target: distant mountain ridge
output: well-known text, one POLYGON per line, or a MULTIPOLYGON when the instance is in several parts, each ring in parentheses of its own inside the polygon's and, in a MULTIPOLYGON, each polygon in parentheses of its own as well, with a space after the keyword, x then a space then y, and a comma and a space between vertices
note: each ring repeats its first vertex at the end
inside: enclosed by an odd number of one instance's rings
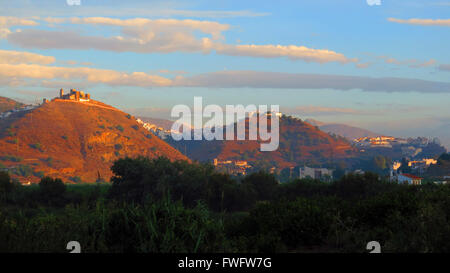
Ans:
POLYGON ((321 130, 326 132, 331 133, 342 136, 350 140, 352 140, 356 138, 367 137, 374 137, 379 135, 381 135, 366 129, 351 126, 343 124, 333 123, 326 123, 311 119, 304 120, 314 126, 318 126, 321 130))

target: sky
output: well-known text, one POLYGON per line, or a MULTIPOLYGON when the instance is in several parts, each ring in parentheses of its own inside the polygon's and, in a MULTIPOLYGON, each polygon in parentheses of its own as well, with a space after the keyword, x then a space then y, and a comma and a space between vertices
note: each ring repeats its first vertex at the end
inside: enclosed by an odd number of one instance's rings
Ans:
POLYGON ((171 119, 170 112, 173 106, 181 103, 193 107, 194 96, 202 96, 204 104, 280 105, 281 112, 304 119, 311 118, 330 123, 343 123, 364 128, 383 134, 401 137, 417 136, 438 137, 450 149, 450 1, 317 0, 273 1, 133 1, 95 0, 12 1, 0 0, 0 95, 30 103, 34 103, 57 96, 58 90, 76 88, 91 93, 92 98, 109 104, 136 115, 171 119))

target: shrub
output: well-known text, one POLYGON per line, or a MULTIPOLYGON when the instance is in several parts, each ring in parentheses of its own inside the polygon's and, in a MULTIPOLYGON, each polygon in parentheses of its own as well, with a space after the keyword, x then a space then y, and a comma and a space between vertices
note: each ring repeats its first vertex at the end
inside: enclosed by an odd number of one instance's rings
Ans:
POLYGON ((27 177, 33 175, 34 173, 34 172, 33 168, 28 165, 24 165, 22 164, 17 166, 11 171, 15 174, 23 177, 27 177))
POLYGON ((48 166, 51 167, 53 166, 54 159, 51 157, 49 157, 44 161, 47 162, 48 166))
POLYGON ((18 156, 8 155, 4 155, 6 156, 1 156, 0 159, 1 160, 5 161, 20 162, 24 159, 23 158, 18 156))
POLYGON ((33 144, 29 144, 30 147, 37 150, 42 151, 42 148, 40 143, 35 143, 33 144))
POLYGON ((73 176, 75 177, 72 177, 69 179, 75 183, 81 183, 82 181, 81 177, 77 176, 73 176))
POLYGON ((116 128, 118 130, 121 132, 125 131, 124 130, 123 126, 119 125, 117 125, 116 128))

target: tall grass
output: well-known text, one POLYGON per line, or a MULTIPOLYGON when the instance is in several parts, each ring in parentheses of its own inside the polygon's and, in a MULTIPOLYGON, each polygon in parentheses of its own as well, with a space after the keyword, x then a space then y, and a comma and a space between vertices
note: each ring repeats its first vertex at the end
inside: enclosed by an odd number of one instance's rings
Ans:
POLYGON ((69 205, 59 210, 42 208, 33 210, 20 210, 13 212, 0 209, 0 252, 67 252, 66 247, 67 241, 79 241, 83 252, 101 252, 105 253, 124 252, 192 253, 203 252, 224 252, 226 244, 222 222, 213 219, 205 206, 200 203, 193 209, 185 209, 181 202, 174 202, 167 198, 154 202, 148 202, 143 205, 109 203, 99 200, 94 209, 90 208, 85 204, 79 205, 69 205))

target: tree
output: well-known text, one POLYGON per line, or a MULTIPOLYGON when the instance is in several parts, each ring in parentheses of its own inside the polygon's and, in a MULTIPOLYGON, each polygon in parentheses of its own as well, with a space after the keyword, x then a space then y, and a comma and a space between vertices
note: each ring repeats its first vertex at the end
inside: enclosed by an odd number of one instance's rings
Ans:
POLYGON ((151 159, 143 157, 133 158, 125 158, 117 160, 111 168, 114 174, 111 180, 113 184, 109 193, 111 198, 137 202, 143 202, 149 196, 159 199, 169 192, 172 198, 175 200, 183 199, 184 204, 189 205, 195 205, 198 200, 207 200, 208 183, 214 170, 214 166, 201 164, 191 164, 185 161, 179 161, 171 162, 168 158, 162 157, 151 159))
POLYGON ((270 174, 262 171, 258 171, 260 172, 250 174, 243 179, 243 184, 247 184, 252 186, 256 190, 257 194, 259 200, 271 200, 274 195, 277 188, 278 182, 273 174, 270 174))
POLYGON ((401 165, 398 170, 402 172, 403 173, 411 173, 411 167, 408 166, 408 162, 406 158, 402 158, 401 163, 401 165))
POLYGON ((6 172, 0 172, 0 200, 5 200, 7 196, 13 189, 13 183, 11 183, 11 180, 9 174, 6 172))
POLYGON ((60 205, 63 203, 64 199, 64 195, 66 191, 66 186, 61 179, 58 178, 54 179, 50 177, 46 177, 42 178, 39 184, 39 193, 42 200, 50 205, 60 205))

